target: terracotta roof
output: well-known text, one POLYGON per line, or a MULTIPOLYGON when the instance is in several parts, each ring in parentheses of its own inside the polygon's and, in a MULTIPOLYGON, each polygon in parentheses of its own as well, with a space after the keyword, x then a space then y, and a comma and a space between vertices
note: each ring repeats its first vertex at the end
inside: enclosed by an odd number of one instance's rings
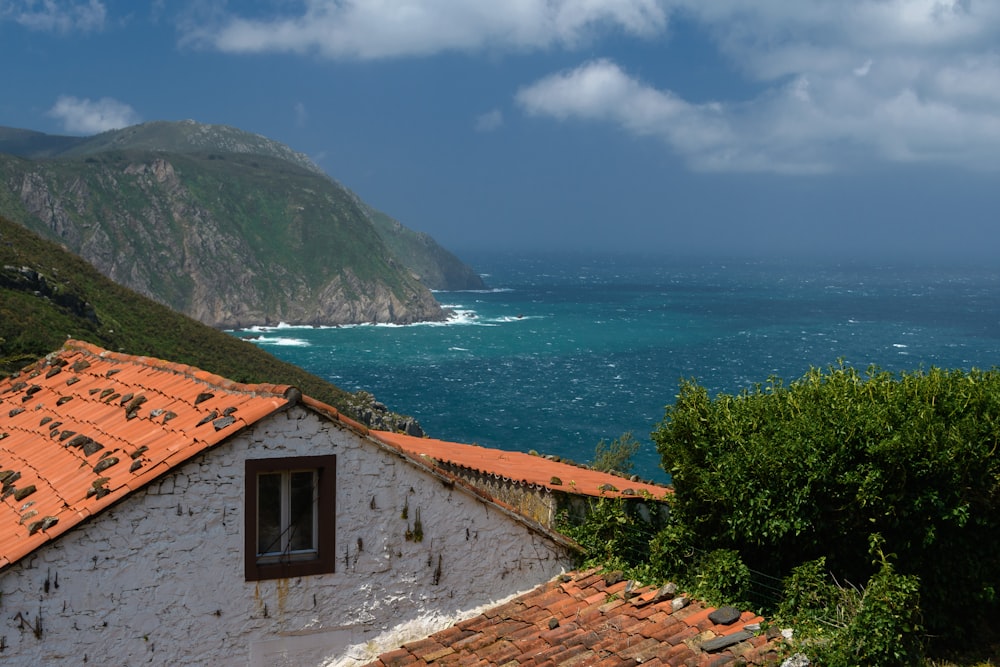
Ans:
POLYGON ((516 510, 461 480, 443 463, 550 489, 593 496, 649 493, 659 499, 668 488, 633 481, 525 454, 374 431, 340 414, 335 408, 305 396, 289 385, 241 384, 190 366, 152 358, 111 352, 85 342, 69 340, 64 348, 0 383, 0 566, 1 570, 182 463, 220 443, 263 418, 298 401, 414 462, 521 516, 516 510))
POLYGON ((546 665, 597 665, 606 666, 644 665, 697 666, 736 664, 763 665, 778 664, 779 638, 771 639, 759 630, 762 617, 730 608, 715 609, 681 596, 675 598, 671 587, 637 587, 635 583, 623 580, 619 573, 604 574, 591 570, 565 575, 507 603, 437 633, 382 655, 368 667, 393 667, 407 665, 506 665, 524 667, 546 665))
POLYGON ((0 384, 0 570, 180 464, 296 400, 298 391, 286 385, 243 385, 186 365, 110 352, 84 342, 68 341, 64 348, 0 384))
POLYGON ((371 431, 372 435, 416 457, 425 457, 482 474, 498 476, 519 483, 541 487, 561 492, 580 495, 618 497, 649 494, 658 499, 673 491, 668 487, 630 480, 618 476, 556 461, 535 455, 487 448, 475 445, 463 444, 380 431, 371 431))

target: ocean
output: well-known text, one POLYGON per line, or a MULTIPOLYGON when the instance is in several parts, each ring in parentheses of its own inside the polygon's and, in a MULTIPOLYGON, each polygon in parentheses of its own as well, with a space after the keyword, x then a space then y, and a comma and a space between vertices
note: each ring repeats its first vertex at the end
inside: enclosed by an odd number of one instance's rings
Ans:
POLYGON ((536 451, 580 462, 591 461, 596 444, 630 432, 645 445, 634 459, 634 472, 647 479, 667 482, 650 435, 677 394, 680 378, 692 378, 712 392, 735 393, 775 376, 791 382, 813 368, 842 362, 863 370, 872 364, 889 371, 942 368, 990 368, 1000 365, 1000 271, 995 267, 952 264, 673 258, 631 255, 521 255, 493 253, 462 257, 485 276, 488 291, 438 292, 437 299, 455 312, 448 322, 404 326, 366 325, 323 328, 279 326, 238 331, 275 355, 351 391, 367 390, 395 411, 415 416, 431 437, 518 451, 536 451))

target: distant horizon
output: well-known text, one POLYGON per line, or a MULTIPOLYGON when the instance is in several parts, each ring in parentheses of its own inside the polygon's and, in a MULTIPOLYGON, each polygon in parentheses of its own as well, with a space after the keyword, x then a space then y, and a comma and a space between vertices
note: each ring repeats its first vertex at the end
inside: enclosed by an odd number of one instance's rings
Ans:
POLYGON ((623 247, 593 246, 582 245, 570 247, 563 246, 499 247, 494 244, 489 246, 447 246, 442 244, 446 249, 468 264, 467 258, 516 256, 543 259, 553 257, 569 260, 592 261, 604 257, 627 258, 663 263, 676 262, 772 262, 791 265, 814 263, 850 266, 854 264, 896 266, 903 268, 952 268, 967 266, 971 269, 996 270, 998 263, 997 253, 991 248, 941 251, 923 248, 906 252, 884 252, 877 248, 839 252, 810 249, 788 249, 780 252, 766 249, 727 249, 698 247, 671 249, 660 251, 623 247))

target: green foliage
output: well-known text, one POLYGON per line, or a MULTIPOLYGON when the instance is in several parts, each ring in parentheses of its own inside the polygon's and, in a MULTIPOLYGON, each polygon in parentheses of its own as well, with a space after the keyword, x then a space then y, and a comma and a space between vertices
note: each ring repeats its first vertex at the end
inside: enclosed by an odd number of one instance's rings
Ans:
POLYGON ((802 564, 785 581, 785 598, 776 617, 794 626, 798 644, 806 648, 814 661, 827 667, 852 667, 859 664, 877 667, 902 667, 919 664, 923 657, 923 648, 919 640, 921 628, 919 582, 916 576, 899 574, 885 557, 879 554, 877 569, 864 588, 844 587, 837 584, 826 571, 823 558, 802 564))
POLYGON ((633 437, 632 432, 627 432, 607 443, 603 439, 596 445, 594 459, 590 466, 594 470, 627 474, 631 472, 634 466, 632 458, 639 450, 641 443, 633 437))
POLYGON ((572 523, 566 513, 561 513, 557 521, 557 529, 576 541, 585 550, 587 563, 605 566, 612 569, 623 569, 636 577, 649 572, 650 553, 649 548, 650 542, 658 527, 655 523, 643 519, 624 498, 600 497, 589 509, 585 518, 580 522, 572 523))
POLYGON ((753 606, 748 600, 751 586, 751 574, 749 568, 742 562, 738 551, 731 549, 718 549, 702 555, 696 562, 692 570, 693 586, 690 590, 693 595, 715 605, 732 604, 741 608, 749 608, 753 606))
MULTIPOLYGON (((298 322, 324 312, 333 294, 351 302, 374 295, 391 296, 416 318, 442 315, 427 288, 411 275, 410 258, 419 258, 432 269, 438 260, 450 274, 470 270, 426 235, 395 233, 391 253, 374 223, 375 213, 348 190, 325 175, 305 157, 269 139, 223 126, 205 126, 190 122, 157 122, 77 140, 20 132, 0 140, 0 181, 32 181, 36 200, 43 197, 62 212, 58 221, 44 222, 30 212, 39 206, 25 204, 13 190, 0 188, 0 212, 91 260, 107 273, 179 311, 220 319, 210 323, 228 326, 265 321, 265 317, 298 322), (36 160, 3 155, 5 145, 36 160), (229 308, 238 301, 243 310, 229 308)), ((360 310, 345 316, 355 322, 369 317, 360 310)))
MULTIPOLYGON (((989 632, 989 627, 954 623, 971 602, 984 604, 983 610, 998 611, 996 572, 1000 571, 1000 470, 995 454, 1000 438, 1000 372, 928 370, 896 375, 873 368, 864 373, 842 365, 813 371, 787 387, 777 378, 737 395, 710 397, 704 388, 687 381, 653 435, 666 470, 672 474, 675 491, 671 530, 661 538, 664 546, 655 550, 665 571, 686 565, 676 556, 662 556, 667 550, 695 544, 703 551, 734 550, 749 568, 784 577, 803 564, 821 558, 840 581, 871 581, 865 590, 887 590, 900 597, 918 582, 929 633, 954 639, 957 632, 989 632), (882 535, 886 550, 896 553, 899 572, 878 579, 888 566, 870 561, 870 537, 882 535)), ((892 609, 869 600, 866 613, 877 616, 892 609)))

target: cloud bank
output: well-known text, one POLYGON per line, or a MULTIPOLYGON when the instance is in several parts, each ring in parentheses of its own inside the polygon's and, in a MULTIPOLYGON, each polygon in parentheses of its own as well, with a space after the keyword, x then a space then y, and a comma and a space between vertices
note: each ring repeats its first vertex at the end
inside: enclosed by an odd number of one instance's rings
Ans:
POLYGON ((9 0, 0 2, 0 19, 12 20, 27 28, 40 31, 61 33, 99 31, 104 28, 107 16, 105 4, 99 0, 89 0, 85 2, 75 2, 71 0, 9 0))
POLYGON ((111 98, 102 98, 98 100, 82 99, 71 96, 60 96, 47 114, 61 121, 64 131, 73 134, 81 134, 88 135, 125 127, 136 124, 141 120, 137 113, 128 105, 111 98))
POLYGON ((302 14, 262 18, 227 15, 210 28, 188 27, 186 41, 233 53, 283 52, 313 54, 332 59, 377 59, 410 56, 425 56, 447 51, 471 52, 484 50, 523 51, 578 44, 600 30, 614 30, 637 36, 651 36, 663 30, 667 20, 666 8, 656 0, 513 0, 501 2, 483 2, 476 0, 307 0, 302 14))
POLYGON ((797 3, 720 1, 688 4, 683 10, 712 34, 721 53, 749 80, 758 84, 761 92, 751 99, 721 100, 712 104, 690 105, 668 89, 655 89, 610 60, 598 60, 544 78, 520 90, 515 99, 526 112, 564 120, 572 118, 608 122, 636 135, 655 137, 697 170, 814 173, 843 169, 875 159, 895 163, 942 163, 974 169, 1000 169, 1000 57, 993 46, 1000 42, 1000 4, 936 0, 827 2, 815 0, 797 3))
POLYGON ((270 16, 221 15, 209 29, 190 30, 187 40, 229 53, 289 52, 337 60, 362 60, 427 56, 444 52, 503 53, 580 49, 599 54, 604 39, 670 40, 672 22, 681 20, 702 30, 722 58, 755 90, 749 98, 692 103, 662 83, 658 89, 630 72, 627 65, 605 57, 592 58, 573 68, 545 76, 516 91, 516 103, 528 114, 564 121, 587 121, 614 125, 635 136, 653 138, 698 171, 821 173, 872 162, 944 164, 989 171, 1000 166, 1000 3, 971 0, 706 0, 514 0, 497 4, 475 0, 307 0, 299 13, 281 13, 294 4, 276 3, 270 16))

